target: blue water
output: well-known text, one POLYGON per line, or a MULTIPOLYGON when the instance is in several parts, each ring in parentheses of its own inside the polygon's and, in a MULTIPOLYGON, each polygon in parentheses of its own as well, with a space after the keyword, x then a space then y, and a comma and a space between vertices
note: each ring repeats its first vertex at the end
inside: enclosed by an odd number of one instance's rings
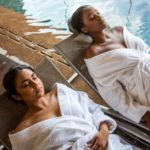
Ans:
POLYGON ((125 25, 130 31, 136 35, 140 36, 143 40, 144 39, 147 44, 150 45, 150 1, 146 0, 92 0, 41 0, 0 0, 0 5, 7 7, 25 15, 28 23, 33 26, 47 26, 47 28, 53 28, 51 27, 60 28, 66 30, 68 30, 67 23, 68 18, 70 17, 76 8, 82 5, 89 4, 90 4, 97 8, 111 26, 120 25, 125 25))

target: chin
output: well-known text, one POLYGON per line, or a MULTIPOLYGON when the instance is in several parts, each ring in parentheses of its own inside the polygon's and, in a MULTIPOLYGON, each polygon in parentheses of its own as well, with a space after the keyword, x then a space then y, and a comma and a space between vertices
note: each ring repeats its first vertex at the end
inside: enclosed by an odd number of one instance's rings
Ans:
POLYGON ((39 98, 43 97, 45 95, 44 90, 39 91, 41 92, 36 93, 36 97, 39 98))

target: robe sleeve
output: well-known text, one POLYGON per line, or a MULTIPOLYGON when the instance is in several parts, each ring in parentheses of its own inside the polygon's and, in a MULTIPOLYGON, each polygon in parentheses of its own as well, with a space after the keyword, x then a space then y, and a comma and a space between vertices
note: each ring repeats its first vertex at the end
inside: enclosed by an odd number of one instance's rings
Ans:
POLYGON ((126 44, 128 48, 131 48, 141 51, 148 53, 150 52, 150 49, 148 45, 140 38, 136 36, 131 33, 124 27, 124 39, 126 44))
POLYGON ((103 113, 101 109, 100 105, 97 104, 92 101, 94 100, 89 99, 88 102, 88 108, 91 114, 92 114, 92 118, 94 123, 98 130, 99 130, 100 126, 101 123, 105 121, 105 123, 106 121, 109 127, 109 132, 111 133, 116 129, 117 125, 115 121, 115 120, 108 116, 103 113))
POLYGON ((120 83, 116 81, 113 85, 106 88, 107 87, 103 87, 99 86, 99 91, 101 94, 101 95, 108 104, 109 105, 115 110, 117 111, 124 116, 138 123, 139 123, 142 117, 146 112, 150 110, 150 107, 142 105, 139 103, 124 90, 120 83))
MULTIPOLYGON (((68 87, 62 84, 61 85, 62 87, 65 92, 68 96, 70 103, 74 104, 75 106, 78 102, 79 105, 82 109, 83 113, 86 119, 87 117, 92 118, 92 124, 93 123, 95 125, 98 130, 99 130, 100 124, 105 121, 108 123, 110 133, 111 133, 116 129, 117 125, 115 121, 116 120, 114 120, 108 116, 103 113, 99 104, 97 104, 92 100, 88 97, 87 93, 82 91, 78 91, 68 87)), ((91 119, 87 119, 90 121, 91 119)))

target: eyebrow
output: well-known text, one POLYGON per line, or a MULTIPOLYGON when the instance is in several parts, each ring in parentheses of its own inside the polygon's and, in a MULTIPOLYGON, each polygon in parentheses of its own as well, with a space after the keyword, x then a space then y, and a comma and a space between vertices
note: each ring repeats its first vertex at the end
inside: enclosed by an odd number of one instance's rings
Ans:
POLYGON ((91 10, 88 14, 88 17, 90 17, 93 12, 93 11, 94 10, 94 12, 100 12, 96 9, 93 9, 92 12, 91 10))
POLYGON ((92 12, 89 12, 88 14, 88 18, 90 18, 92 14, 92 12))
MULTIPOLYGON (((29 80, 27 79, 24 80, 20 83, 22 84, 27 81, 29 80)), ((31 75, 32 78, 34 75, 37 75, 33 72, 31 75)))

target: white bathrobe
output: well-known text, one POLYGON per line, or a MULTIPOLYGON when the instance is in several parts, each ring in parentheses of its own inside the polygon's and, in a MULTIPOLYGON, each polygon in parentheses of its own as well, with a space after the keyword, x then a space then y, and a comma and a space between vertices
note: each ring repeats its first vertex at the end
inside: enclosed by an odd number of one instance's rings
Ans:
POLYGON ((132 120, 139 123, 142 117, 146 111, 150 110, 150 56, 147 52, 149 48, 141 39, 135 36, 128 32, 124 26, 123 31, 124 41, 128 49, 124 48, 116 49, 100 54, 88 59, 84 59, 90 74, 93 79, 100 94, 107 103, 115 110, 119 112, 123 115, 132 120))
MULTIPOLYGON (((45 120, 37 123, 16 133, 9 135, 13 150, 90 150, 87 144, 94 136, 98 132, 100 123, 104 121, 108 122, 110 129, 110 134, 116 128, 116 122, 112 119, 104 114, 101 110, 100 105, 95 104, 92 100, 90 100, 86 93, 79 91, 75 91, 71 89, 64 85, 57 83, 57 95, 61 113, 62 116, 45 120)), ((131 146, 120 143, 119 137, 117 135, 109 134, 108 146, 107 150, 132 150, 131 146)))

